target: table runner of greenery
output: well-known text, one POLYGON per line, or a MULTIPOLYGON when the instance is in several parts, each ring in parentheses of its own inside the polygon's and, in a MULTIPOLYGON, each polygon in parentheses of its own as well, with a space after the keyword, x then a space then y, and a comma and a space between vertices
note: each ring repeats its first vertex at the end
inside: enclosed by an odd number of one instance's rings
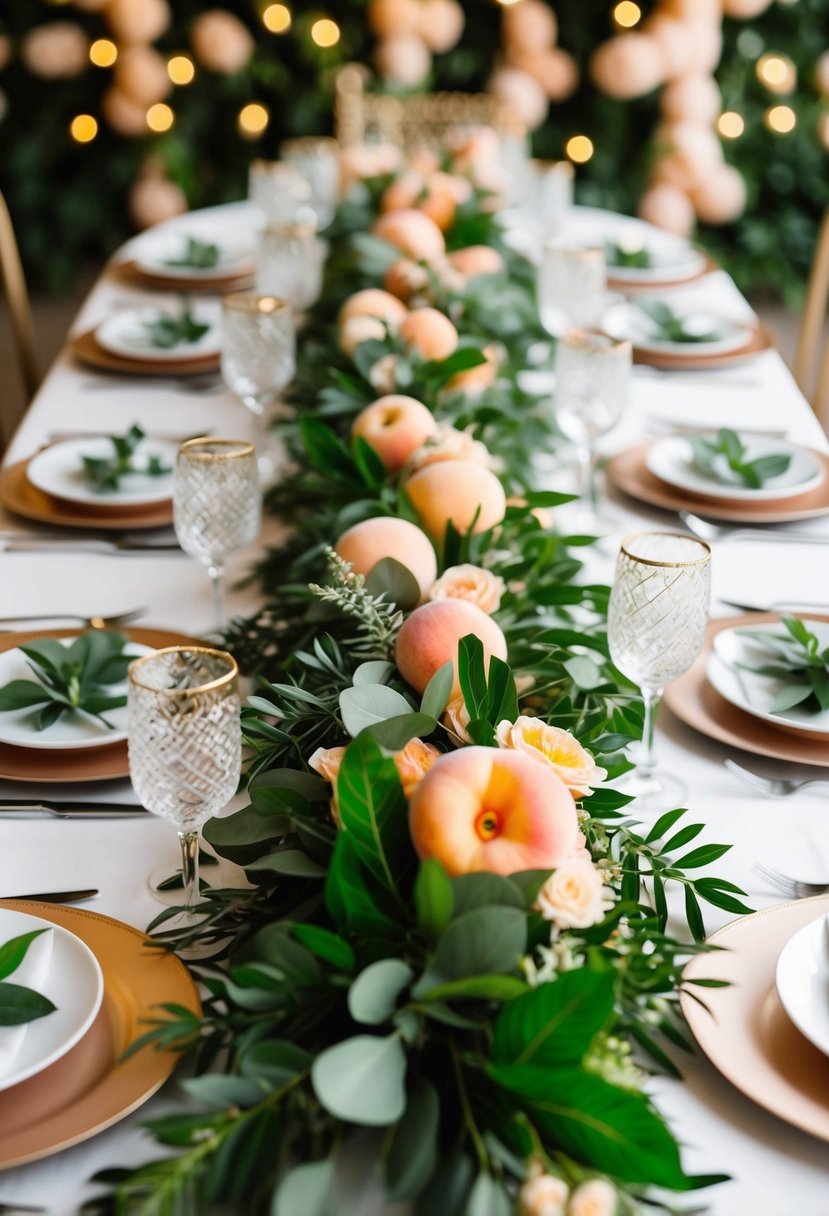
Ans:
POLYGON ((216 941, 220 961, 197 966, 207 993, 203 1020, 172 1006, 142 1041, 192 1052, 196 1075, 182 1082, 191 1105, 147 1124, 165 1154, 139 1169, 99 1175, 110 1189, 93 1210, 155 1214, 223 1210, 328 1216, 348 1212, 335 1176, 361 1127, 359 1152, 389 1200, 443 1216, 507 1216, 511 1211, 632 1215, 649 1206, 676 1211, 666 1192, 684 1192, 721 1179, 685 1175, 677 1142, 645 1091, 649 1069, 679 1074, 666 1045, 690 1050, 678 1006, 682 967, 704 938, 701 900, 739 914, 741 890, 721 879, 694 876, 729 846, 694 843, 704 830, 676 809, 645 828, 626 812, 627 799, 605 783, 631 767, 624 750, 642 731, 637 691, 610 663, 605 629, 608 588, 585 581, 579 555, 593 538, 560 533, 555 512, 568 496, 536 489, 532 456, 556 444, 542 401, 523 390, 517 379, 541 338, 529 267, 506 248, 486 196, 477 191, 460 207, 447 236, 449 250, 485 244, 501 255, 502 269, 480 277, 455 275, 442 257, 421 268, 420 300, 452 317, 460 335, 456 351, 441 361, 421 357, 394 332, 364 341, 348 358, 338 343, 340 306, 360 288, 377 286, 400 253, 370 233, 386 180, 367 181, 363 200, 344 203, 332 228, 323 294, 300 337, 295 422, 282 428, 295 467, 268 495, 268 506, 290 525, 284 545, 270 552, 257 572, 268 601, 260 614, 230 628, 227 643, 263 683, 242 714, 251 754, 249 807, 207 825, 205 835, 218 853, 244 866, 253 890, 205 890, 202 927, 168 939, 173 947, 195 939, 216 941), (353 419, 379 395, 379 364, 387 385, 425 404, 446 428, 436 440, 493 463, 508 497, 503 517, 485 531, 447 529, 437 540, 438 572, 470 565, 501 590, 495 620, 506 638, 508 659, 486 663, 475 632, 460 640, 457 665, 462 705, 446 663, 418 695, 396 667, 397 636, 422 594, 400 550, 360 578, 329 549, 347 528, 380 515, 422 521, 403 485, 412 468, 390 473, 367 440, 350 436, 353 419), (406 814, 430 815, 447 764, 465 753, 473 768, 523 750, 539 783, 580 756, 596 785, 570 783, 580 831, 575 852, 554 869, 530 864, 517 873, 469 872, 413 845, 406 814), (668 889, 682 889, 689 934, 668 920, 668 889), (482 388, 455 379, 490 358, 498 375, 482 388))

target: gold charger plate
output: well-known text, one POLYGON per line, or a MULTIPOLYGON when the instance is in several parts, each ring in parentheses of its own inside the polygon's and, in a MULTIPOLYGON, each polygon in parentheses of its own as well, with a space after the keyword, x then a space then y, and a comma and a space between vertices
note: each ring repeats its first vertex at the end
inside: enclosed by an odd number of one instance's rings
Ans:
POLYGON ((125 282, 167 292, 200 292, 219 294, 242 289, 252 285, 254 278, 254 269, 242 274, 236 272, 228 274, 194 276, 190 278, 155 274, 142 268, 133 259, 113 264, 112 269, 114 274, 125 282))
POLYGON ((829 455, 811 449, 806 449, 821 462, 825 475, 820 484, 802 494, 781 499, 767 499, 754 504, 706 496, 698 496, 671 486, 654 475, 647 467, 646 458, 649 448, 659 440, 652 441, 626 449, 610 459, 606 466, 606 476, 615 487, 634 499, 672 511, 695 509, 706 516, 729 522, 754 524, 790 522, 829 514, 829 455))
POLYGON ((40 1159, 83 1141, 113 1125, 145 1102, 170 1076, 179 1058, 176 1053, 144 1048, 126 1060, 120 1059, 125 1049, 148 1028, 141 1023, 158 1015, 158 1006, 172 1001, 200 1014, 201 1006, 195 983, 185 966, 170 953, 146 947, 147 935, 112 918, 84 910, 40 903, 2 900, 0 907, 26 912, 61 926, 78 937, 94 952, 104 975, 104 998, 98 1017, 82 1040, 60 1060, 28 1080, 0 1093, 0 1170, 40 1159))
MULTIPOLYGON (((129 767, 126 740, 98 748, 55 750, 33 749, 0 743, 0 780, 42 783, 94 782, 120 779, 129 776, 129 767)), ((154 629, 126 628, 121 630, 131 641, 158 649, 175 645, 203 644, 198 640, 179 633, 154 629)), ((18 632, 0 635, 0 654, 37 638, 51 637, 60 638, 78 636, 83 630, 77 628, 18 632)))
POLYGON ((131 358, 109 351, 99 344, 95 336, 95 328, 69 338, 69 346, 76 358, 82 362, 101 369, 133 375, 158 376, 167 378, 216 372, 220 369, 220 355, 216 353, 208 355, 184 357, 179 359, 156 360, 131 358))
POLYGON ((30 458, 8 466, 0 471, 0 501, 8 510, 21 517, 62 527, 103 530, 123 530, 130 531, 169 526, 173 519, 173 507, 171 499, 148 505, 109 507, 71 503, 49 495, 32 484, 26 475, 30 458))
POLYGON ((829 1059, 800 1034, 786 1014, 775 990, 775 972, 778 955, 788 940, 804 926, 829 910, 829 895, 774 906, 740 918, 714 933, 707 941, 721 950, 695 956, 684 970, 684 981, 706 978, 728 980, 728 988, 691 988, 707 1003, 709 1014, 681 988, 680 997, 681 1008, 701 1049, 722 1075, 746 1096, 781 1119, 822 1140, 829 1141, 829 1059))
POLYGON ((758 323, 750 327, 750 338, 741 346, 727 351, 705 354, 683 354, 645 350, 633 345, 633 363, 651 366, 665 370, 699 371, 710 370, 735 365, 751 359, 773 347, 774 343, 768 331, 758 323))
MULTIPOLYGON (((751 613, 743 615, 710 621, 706 641, 700 655, 688 671, 667 686, 662 701, 678 719, 698 732, 725 744, 767 757, 829 768, 829 741, 813 734, 796 734, 792 728, 780 729, 743 711, 719 695, 707 680, 706 669, 714 638, 721 630, 779 621, 778 613, 751 613)), ((809 612, 809 619, 829 621, 829 616, 809 612)))

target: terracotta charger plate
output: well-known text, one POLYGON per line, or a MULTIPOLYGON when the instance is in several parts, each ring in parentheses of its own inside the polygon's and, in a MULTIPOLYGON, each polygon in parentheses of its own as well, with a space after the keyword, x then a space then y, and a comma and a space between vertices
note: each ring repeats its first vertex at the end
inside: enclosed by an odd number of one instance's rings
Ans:
POLYGON ((173 519, 172 499, 136 506, 88 506, 51 496, 32 484, 27 477, 28 458, 0 470, 0 502, 9 510, 20 517, 57 526, 85 529, 130 531, 169 526, 173 519))
POLYGON ((680 997, 681 1008, 701 1049, 717 1069, 742 1093, 781 1119, 825 1141, 829 1141, 829 1059, 803 1037, 786 1015, 775 989, 776 960, 787 941, 804 926, 829 911, 829 895, 777 905, 738 919, 713 934, 707 942, 720 949, 695 956, 685 969, 680 997), (708 1007, 709 1013, 687 994, 689 979, 720 979, 729 982, 725 988, 692 988, 708 1007))
POLYGON ((95 1022, 80 1042, 61 1059, 33 1077, 0 1093, 0 1169, 10 1168, 50 1155, 103 1131, 143 1104, 170 1076, 180 1056, 148 1046, 123 1061, 123 1051, 148 1028, 144 1022, 159 1016, 159 1006, 172 1001, 200 1015, 201 1007, 195 984, 186 967, 172 954, 148 947, 144 933, 111 918, 85 910, 35 902, 0 901, 0 907, 26 912, 65 928, 84 942, 96 956, 104 976, 104 1001, 95 1022))
POLYGON ((157 290, 185 292, 189 293, 200 292, 219 294, 242 289, 252 285, 254 274, 253 269, 243 274, 236 272, 231 274, 201 275, 191 277, 171 276, 153 273, 140 266, 133 259, 113 264, 112 271, 119 278, 127 282, 157 290))
POLYGON ((801 494, 780 499, 766 499, 756 503, 696 495, 672 486, 658 478, 647 468, 646 457, 649 449, 658 439, 624 450, 609 460, 606 466, 606 476, 614 486, 634 499, 671 511, 696 510, 707 517, 736 523, 757 524, 791 522, 829 514, 829 455, 810 449, 809 453, 818 459, 826 474, 818 486, 801 494))
POLYGON ((658 368, 663 370, 700 371, 717 369, 738 364, 753 358, 774 346, 773 340, 767 330, 758 323, 750 327, 750 337, 743 345, 726 351, 706 354, 683 354, 642 349, 633 344, 633 362, 658 368))
MULTIPOLYGON (((767 757, 829 768, 829 742, 809 733, 794 733, 794 728, 780 729, 741 710, 720 696, 707 680, 706 669, 714 638, 721 630, 753 626, 763 623, 779 621, 779 613, 751 613, 710 622, 705 645, 700 655, 688 671, 667 686, 662 702, 678 719, 698 732, 725 744, 767 757)), ((809 612, 810 619, 829 621, 829 617, 809 612)))
POLYGON ((618 278, 615 273, 616 267, 608 267, 607 278, 607 285, 608 289, 628 294, 647 294, 654 291, 683 286, 698 281, 702 278, 720 269, 721 265, 705 254, 705 260, 698 270, 689 275, 678 278, 677 277, 651 278, 646 281, 634 281, 621 274, 618 278))
MULTIPOLYGON (((40 783, 94 782, 121 779, 130 775, 126 741, 98 748, 55 750, 32 749, 0 743, 0 780, 40 783)), ((169 631, 135 628, 120 629, 131 641, 158 649, 169 646, 203 644, 195 638, 169 631)), ((37 638, 69 638, 78 636, 83 630, 77 628, 18 632, 0 635, 0 654, 37 638)))
POLYGON ((101 369, 133 375, 159 376, 168 378, 172 376, 201 375, 218 371, 220 367, 220 354, 215 354, 159 360, 131 358, 106 349, 97 342, 94 328, 69 338, 69 346, 76 358, 82 362, 101 369))

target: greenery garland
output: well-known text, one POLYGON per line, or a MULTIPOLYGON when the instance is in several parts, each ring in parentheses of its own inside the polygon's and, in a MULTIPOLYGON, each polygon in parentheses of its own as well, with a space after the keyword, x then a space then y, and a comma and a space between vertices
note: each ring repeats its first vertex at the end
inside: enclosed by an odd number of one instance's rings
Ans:
POLYGON ((227 640, 262 683, 242 714, 250 754, 249 807, 206 825, 205 836, 218 853, 243 866, 252 889, 204 889, 201 925, 183 934, 163 928, 173 908, 153 922, 158 939, 173 948, 198 940, 216 944, 217 959, 197 967, 207 993, 202 1020, 175 1006, 137 1044, 190 1051, 196 1074, 181 1085, 198 1106, 146 1124, 167 1153, 141 1168, 98 1175, 111 1189, 86 1210, 159 1215, 227 1209, 278 1216, 357 1216, 338 1175, 353 1153, 369 1165, 381 1194, 426 1216, 509 1216, 509 1212, 632 1216, 646 1205, 674 1211, 664 1192, 685 1192, 723 1179, 685 1175, 676 1141, 643 1089, 649 1069, 679 1075, 665 1044, 690 1050, 678 1006, 684 962, 705 945, 701 900, 736 913, 747 911, 734 884, 693 874, 722 856, 729 846, 694 843, 704 829, 671 810, 645 832, 623 812, 629 799, 601 781, 629 769, 624 747, 642 733, 638 693, 610 662, 605 627, 608 587, 583 583, 577 552, 593 538, 561 534, 548 513, 568 497, 533 488, 531 450, 556 444, 541 402, 522 390, 518 378, 540 336, 529 269, 505 249, 485 195, 470 196, 446 235, 450 249, 483 242, 501 254, 502 270, 465 281, 447 274, 443 258, 422 265, 421 302, 438 306, 459 325, 458 349, 442 361, 422 358, 391 329, 344 355, 337 336, 341 302, 383 275, 400 253, 369 233, 387 179, 367 181, 361 201, 344 203, 333 229, 324 291, 301 339, 297 423, 286 437, 296 468, 268 498, 291 532, 258 570, 270 602, 252 621, 236 622, 227 640), (502 594, 495 616, 507 641, 509 663, 486 654, 474 630, 417 695, 396 666, 400 634, 422 594, 401 552, 358 574, 328 546, 348 528, 381 515, 418 522, 402 472, 389 473, 367 440, 352 435, 352 421, 376 396, 377 366, 392 358, 396 385, 426 404, 442 424, 496 455, 510 504, 494 527, 459 531, 449 522, 438 546, 439 570, 470 564, 502 594), (429 849, 416 829, 438 795, 441 775, 465 765, 522 772, 504 813, 542 787, 556 795, 541 817, 577 814, 582 846, 555 866, 469 872, 447 850, 429 849), (491 343, 498 343, 498 376, 481 392, 455 378, 482 365, 491 343), (669 932, 667 891, 681 888, 692 944, 669 932))

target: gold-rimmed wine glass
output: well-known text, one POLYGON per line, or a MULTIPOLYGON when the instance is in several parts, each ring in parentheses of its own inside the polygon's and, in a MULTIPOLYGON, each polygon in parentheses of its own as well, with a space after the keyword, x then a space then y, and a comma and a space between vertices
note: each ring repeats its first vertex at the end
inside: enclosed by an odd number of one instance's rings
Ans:
POLYGON ((686 792, 683 784, 671 775, 656 770, 654 728, 657 706, 667 684, 689 669, 699 654, 705 641, 710 601, 711 549, 708 544, 685 534, 644 531, 625 536, 620 549, 608 608, 608 637, 611 659, 621 672, 640 687, 645 713, 642 743, 635 772, 622 788, 636 796, 647 810, 659 811, 681 805, 686 792))
POLYGON ((223 601, 221 579, 227 558, 256 539, 261 525, 261 496, 255 446, 248 441, 216 438, 196 438, 186 442, 179 448, 174 473, 174 526, 177 538, 184 552, 196 558, 205 566, 212 581, 216 628, 221 629, 224 623, 223 601))
POLYGON ((548 241, 544 246, 537 281, 537 299, 542 326, 552 337, 560 338, 571 328, 591 328, 598 324, 606 304, 606 264, 604 250, 597 248, 573 248, 561 246, 554 241, 548 241))
POLYGON ((322 256, 314 225, 305 223, 267 226, 260 239, 256 273, 256 289, 265 299, 269 296, 286 300, 295 313, 302 313, 313 305, 319 297, 322 283, 322 256))
MULTIPOLYGON (((165 930, 190 930, 198 927, 200 894, 198 870, 199 835, 204 822, 221 811, 237 790, 241 767, 241 731, 237 665, 230 653, 199 646, 175 646, 156 651, 131 662, 128 672, 128 749, 131 780, 143 806, 151 813, 169 820, 177 829, 181 848, 183 889, 181 913, 165 921, 165 930)), ((180 950, 184 957, 203 957, 216 947, 196 946, 180 950)))

